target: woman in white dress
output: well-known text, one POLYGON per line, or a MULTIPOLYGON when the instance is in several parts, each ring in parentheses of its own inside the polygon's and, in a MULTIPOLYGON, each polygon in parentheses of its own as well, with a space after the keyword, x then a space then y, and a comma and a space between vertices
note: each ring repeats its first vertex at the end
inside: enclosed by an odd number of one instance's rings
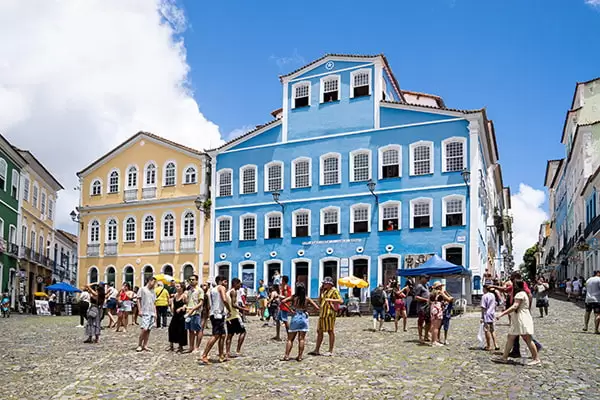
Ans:
POLYGON ((539 354, 535 345, 532 340, 534 329, 533 319, 529 311, 530 305, 528 294, 524 290, 524 282, 521 278, 514 281, 514 301, 513 305, 503 312, 497 318, 498 320, 504 316, 514 312, 511 322, 507 338, 507 342, 505 348, 502 358, 492 360, 500 363, 509 363, 508 357, 513 346, 515 339, 520 335, 526 343, 531 353, 532 359, 527 365, 535 365, 540 364, 539 354))
POLYGON ((565 283, 566 289, 565 289, 567 296, 567 300, 569 301, 571 297, 572 289, 572 281, 569 279, 567 279, 565 283))

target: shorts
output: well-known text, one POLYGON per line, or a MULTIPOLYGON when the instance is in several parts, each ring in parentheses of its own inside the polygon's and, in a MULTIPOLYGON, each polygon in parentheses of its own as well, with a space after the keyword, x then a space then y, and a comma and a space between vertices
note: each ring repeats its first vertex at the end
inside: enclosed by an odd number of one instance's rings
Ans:
POLYGON ((290 326, 288 332, 292 333, 299 332, 309 332, 309 323, 308 314, 303 311, 297 311, 292 317, 290 322, 290 326))
POLYGON ((374 307, 373 310, 373 319, 384 320, 385 318, 385 312, 383 307, 374 307))
POLYGON ((549 301, 546 299, 536 299, 536 306, 537 308, 541 308, 548 307, 549 305, 549 301))
POLYGON ((259 299, 258 303, 258 307, 261 308, 266 308, 267 304, 267 300, 266 298, 262 298, 260 299, 259 299))
POLYGON ((595 314, 600 314, 600 302, 590 302, 592 303, 587 303, 585 304, 585 308, 587 312, 592 312, 592 309, 595 314))
POLYGON ((230 335, 242 334, 246 332, 243 322, 242 322, 240 317, 238 317, 227 321, 227 333, 230 335))
POLYGON ((447 316, 445 314, 442 320, 442 326, 444 331, 448 331, 449 329, 450 322, 451 318, 451 316, 447 316))
POLYGON ((288 311, 284 311, 280 309, 278 314, 277 316, 277 320, 283 322, 287 322, 289 317, 289 315, 288 311))
POLYGON ((404 301, 402 300, 397 300, 394 305, 394 306, 396 312, 401 312, 406 310, 406 305, 404 301))
POLYGON ((190 316, 186 318, 185 323, 185 329, 190 331, 197 332, 198 332, 202 331, 201 320, 200 315, 196 314, 190 316))
POLYGON ((417 314, 418 316, 418 323, 423 323, 421 322, 429 323, 430 321, 430 313, 429 313, 422 309, 419 309, 417 314))
POLYGON ((489 322, 484 322, 484 331, 487 332, 493 333, 495 330, 495 324, 494 322, 488 323, 489 322))
POLYGON ((141 318, 140 327, 141 329, 150 331, 155 326, 156 320, 155 316, 153 315, 142 315, 141 318))
POLYGON ((123 313, 128 313, 132 311, 132 302, 129 300, 124 300, 126 301, 122 301, 121 304, 118 309, 118 312, 123 313))
POLYGON ((226 335, 225 322, 224 318, 221 318, 217 319, 213 316, 210 316, 210 319, 212 327, 212 334, 213 336, 226 335))
POLYGON ((109 299, 106 304, 106 308, 110 310, 113 310, 117 308, 117 303, 116 299, 112 298, 114 299, 109 299))
POLYGON ((322 332, 326 332, 333 331, 335 327, 336 315, 334 314, 327 314, 329 315, 320 316, 318 323, 318 330, 322 332))

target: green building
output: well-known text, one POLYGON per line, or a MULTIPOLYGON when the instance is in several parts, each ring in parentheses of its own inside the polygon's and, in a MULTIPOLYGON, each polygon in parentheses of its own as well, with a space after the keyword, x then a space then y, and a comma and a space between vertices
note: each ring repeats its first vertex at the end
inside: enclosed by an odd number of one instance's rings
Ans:
POLYGON ((2 293, 9 292, 14 307, 16 291, 18 283, 18 273, 19 269, 17 264, 19 249, 17 236, 18 228, 20 224, 20 173, 26 162, 4 137, 0 134, 0 290, 2 293))

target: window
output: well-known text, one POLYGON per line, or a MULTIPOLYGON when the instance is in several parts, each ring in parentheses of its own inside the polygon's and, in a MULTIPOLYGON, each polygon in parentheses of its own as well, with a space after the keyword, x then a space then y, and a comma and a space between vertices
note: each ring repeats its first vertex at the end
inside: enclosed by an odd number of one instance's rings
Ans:
POLYGON ((19 178, 19 172, 13 168, 12 172, 11 187, 11 196, 16 199, 18 198, 19 178))
POLYGON ((38 208, 38 199, 39 189, 37 185, 38 184, 34 182, 33 187, 32 201, 33 203, 32 205, 36 208, 38 208))
MULTIPOLYGON (((27 247, 27 226, 23 225, 22 228, 21 246, 26 247, 27 247)), ((23 222, 26 223, 26 222, 27 221, 23 222)))
POLYGON ((125 241, 128 242, 134 242, 136 239, 136 222, 134 217, 129 217, 126 219, 125 226, 125 241))
POLYGON ((358 204, 352 206, 350 211, 351 221, 351 229, 350 233, 361 233, 370 232, 370 205, 366 204, 358 204))
POLYGON ((8 169, 7 162, 2 158, 0 158, 0 187, 4 190, 6 190, 7 175, 8 169))
POLYGON ((242 227, 240 240, 245 240, 243 241, 252 240, 256 240, 256 215, 243 215, 240 217, 241 221, 240 227, 242 227))
POLYGON ((370 82, 370 69, 364 69, 360 70, 351 72, 351 81, 352 85, 351 96, 353 98, 367 96, 371 95, 370 82))
POLYGON ((411 161, 410 165, 411 175, 424 175, 433 173, 433 159, 432 155, 433 151, 433 143, 429 142, 421 141, 410 145, 411 161))
POLYGON ((341 155, 338 153, 329 153, 321 156, 321 168, 320 185, 330 185, 337 184, 341 183, 341 170, 340 166, 341 162, 341 155))
POLYGON ((112 218, 108 220, 107 225, 107 242, 112 243, 117 242, 117 222, 116 220, 112 218))
POLYGON ((370 160, 371 152, 368 150, 357 150, 350 153, 350 161, 351 181, 354 182, 367 181, 371 178, 370 167, 370 160))
POLYGON ((416 199, 411 201, 411 228, 424 228, 432 226, 432 199, 416 199))
POLYGON ((156 186, 156 167, 154 163, 151 163, 146 166, 145 171, 145 186, 148 187, 152 187, 156 186))
POLYGON ((279 161, 275 161, 270 163, 265 166, 265 185, 266 191, 272 192, 283 189, 283 163, 279 161))
POLYGON ((453 137, 447 139, 442 142, 442 172, 451 172, 462 171, 466 166, 466 153, 465 148, 467 139, 459 137, 453 137))
POLYGON ((9 230, 8 243, 12 244, 16 244, 17 242, 17 228, 13 225, 9 225, 9 230))
POLYGON ((303 188, 310 187, 312 183, 311 180, 311 158, 296 158, 292 163, 292 188, 303 188))
POLYGON ((282 237, 282 214, 279 212, 274 212, 266 214, 265 219, 266 232, 265 239, 274 239, 282 237))
POLYGON ((92 184, 92 188, 91 192, 92 196, 96 196, 101 195, 101 190, 102 184, 100 180, 99 179, 95 179, 92 184))
POLYGON ((383 179, 396 178, 401 176, 401 146, 397 145, 389 145, 379 149, 379 179, 383 179))
POLYGON ((218 242, 227 242, 232 240, 232 217, 220 217, 217 219, 218 229, 218 242))
POLYGON ((460 195, 455 195, 453 196, 447 196, 442 199, 443 204, 443 216, 442 220, 443 226, 460 226, 465 225, 464 218, 464 213, 465 205, 464 207, 465 197, 460 195))
POLYGON ((0 218, 0 239, 3 239, 4 237, 4 220, 0 218))
POLYGON ((98 282, 98 269, 95 267, 91 267, 88 271, 88 283, 94 283, 98 282))
POLYGON ((396 201, 388 201, 379 205, 379 231, 393 231, 401 229, 401 203, 396 201))
POLYGON ((254 165, 248 165, 250 166, 245 166, 240 169, 241 180, 240 182, 241 186, 240 191, 241 194, 248 194, 257 192, 257 167, 254 165))
POLYGON ((153 216, 149 215, 144 218, 144 240, 151 241, 155 239, 155 220, 153 216))
POLYGON ((35 252, 36 248, 36 232, 32 230, 30 233, 30 247, 32 252, 35 252))
POLYGON ((44 215, 46 212, 46 195, 45 191, 42 190, 41 196, 40 209, 41 214, 44 215))
POLYGON ((29 201, 30 182, 29 178, 25 177, 27 178, 24 178, 23 189, 23 200, 28 201, 29 201))
POLYGON ((184 178, 184 184, 196 184, 197 182, 197 172, 195 167, 194 166, 190 166, 186 168, 184 178))
POLYGON ((339 100, 339 75, 331 75, 321 79, 321 103, 333 102, 339 100))
POLYGON ((49 198, 48 200, 48 204, 47 206, 48 210, 48 214, 47 214, 49 219, 52 220, 53 218, 54 201, 53 200, 49 198))
POLYGON ((184 214, 183 223, 183 236, 186 237, 193 237, 195 233, 195 216, 193 212, 189 211, 184 214))
POLYGON ((163 238, 173 238, 174 236, 174 218, 173 214, 169 213, 163 217, 163 238))
POLYGON ((310 236, 310 210, 298 210, 293 212, 293 237, 306 237, 310 236))
POLYGON ((336 235, 340 233, 340 211, 339 207, 329 207, 321 210, 321 235, 336 235))
POLYGON ((449 244, 444 246, 443 246, 442 250, 443 258, 447 261, 453 264, 457 265, 464 266, 465 262, 464 261, 464 249, 462 245, 458 244, 449 244))
POLYGON ((118 193, 119 189, 119 172, 117 171, 112 171, 109 176, 109 188, 108 192, 111 193, 118 193))
POLYGON ((176 167, 174 162, 168 162, 165 167, 164 184, 164 186, 174 186, 176 183, 176 167))
POLYGON ((137 168, 138 167, 132 166, 128 168, 127 175, 127 187, 130 188, 137 188, 137 180, 138 172, 137 168))
POLYGON ((293 108, 298 108, 310 106, 310 98, 311 86, 310 82, 300 82, 292 85, 293 98, 293 108))
POLYGON ((218 197, 231 196, 232 194, 232 169, 225 169, 227 170, 222 170, 218 172, 217 176, 218 184, 218 197))
POLYGON ((98 221, 97 220, 93 220, 90 224, 89 235, 89 243, 99 243, 100 239, 99 240, 100 234, 100 225, 98 221))

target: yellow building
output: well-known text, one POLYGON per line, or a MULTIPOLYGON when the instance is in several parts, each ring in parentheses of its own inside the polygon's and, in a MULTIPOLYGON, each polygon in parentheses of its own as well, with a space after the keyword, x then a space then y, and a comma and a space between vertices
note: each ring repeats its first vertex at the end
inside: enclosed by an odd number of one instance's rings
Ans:
POLYGON ((124 280, 136 286, 143 286, 147 277, 160 273, 165 273, 184 280, 193 273, 198 274, 201 280, 208 280, 209 242, 210 223, 204 219, 210 215, 208 197, 208 181, 205 176, 209 159, 206 154, 146 132, 139 132, 77 174, 80 181, 80 197, 79 214, 72 213, 72 217, 80 223, 81 231, 79 245, 78 280, 79 286, 96 281, 114 282, 118 287, 124 280))

